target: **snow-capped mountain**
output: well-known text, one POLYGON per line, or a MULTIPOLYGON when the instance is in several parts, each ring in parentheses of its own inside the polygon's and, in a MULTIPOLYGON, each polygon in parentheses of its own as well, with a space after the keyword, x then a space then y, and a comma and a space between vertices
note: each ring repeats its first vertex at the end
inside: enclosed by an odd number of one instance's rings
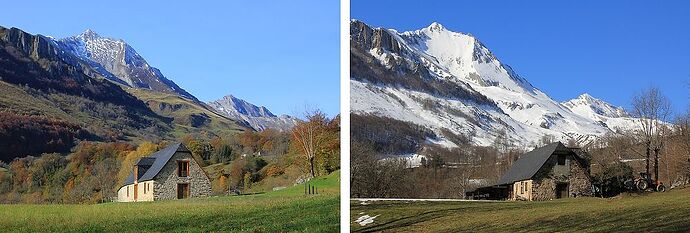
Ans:
POLYGON ((87 30, 80 35, 54 40, 54 42, 65 50, 84 60, 95 70, 105 77, 114 82, 131 87, 138 88, 148 89, 161 92, 172 93, 197 101, 195 97, 184 90, 172 81, 168 79, 156 68, 149 65, 145 59, 141 56, 129 45, 125 41, 100 36, 95 32, 91 30, 87 30))
MULTIPOLYGON (((498 134, 506 134, 514 145, 529 146, 536 143, 545 135, 552 135, 558 140, 566 141, 572 139, 585 143, 613 130, 606 122, 575 111, 570 107, 554 100, 521 77, 509 66, 503 63, 475 37, 469 34, 450 31, 438 23, 433 23, 428 27, 413 31, 401 32, 391 29, 375 28, 354 19, 351 23, 351 107, 354 114, 374 114, 414 123, 438 131, 445 129, 470 138, 475 145, 490 145, 498 134)), ((602 101, 592 101, 588 106, 592 109, 597 109, 606 120, 626 118, 627 114, 602 101)), ((452 147, 456 145, 442 136, 436 143, 452 147)), ((615 126, 627 126, 628 120, 624 120, 615 126)))
POLYGON ((272 129, 285 130, 291 129, 298 121, 296 118, 286 115, 277 116, 270 112, 266 107, 262 106, 260 107, 250 103, 242 99, 234 97, 233 95, 229 95, 218 100, 210 102, 207 104, 217 111, 233 119, 244 121, 257 131, 272 128, 272 129))
POLYGON ((595 98, 588 94, 584 93, 576 98, 562 103, 562 105, 566 107, 575 113, 581 116, 604 124, 609 128, 615 131, 622 130, 634 130, 639 122, 621 107, 614 106, 602 100, 595 98))
POLYGON ((601 116, 613 118, 628 117, 630 116, 623 108, 614 106, 604 101, 597 99, 586 93, 585 93, 577 97, 577 98, 561 103, 572 111, 582 116, 588 117, 601 116))

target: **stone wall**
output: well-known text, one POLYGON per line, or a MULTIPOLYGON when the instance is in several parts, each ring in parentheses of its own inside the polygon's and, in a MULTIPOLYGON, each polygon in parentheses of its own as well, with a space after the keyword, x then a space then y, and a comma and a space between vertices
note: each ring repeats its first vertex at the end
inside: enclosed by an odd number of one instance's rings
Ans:
POLYGON ((562 168, 558 167, 564 165, 557 165, 557 155, 552 155, 542 167, 534 176, 533 182, 532 199, 535 200, 550 200, 556 198, 556 185, 559 183, 568 183, 569 197, 591 196, 591 182, 589 178, 589 175, 580 162, 576 161, 573 155, 567 155, 566 166, 569 166, 569 172, 565 173, 562 172, 562 168))
POLYGON ((574 161, 573 160, 570 167, 571 171, 571 175, 569 179, 569 197, 591 196, 593 195, 592 191, 592 187, 591 180, 589 174, 588 169, 584 168, 581 163, 574 161))
POLYGON ((163 168, 160 173, 156 176, 154 186, 154 200, 177 199, 177 184, 181 183, 185 183, 189 184, 189 198, 210 196, 211 192, 211 183, 209 179, 202 169, 192 157, 190 152, 176 152, 169 161, 163 168), (177 170, 177 160, 188 160, 190 163, 189 177, 178 177, 177 170))

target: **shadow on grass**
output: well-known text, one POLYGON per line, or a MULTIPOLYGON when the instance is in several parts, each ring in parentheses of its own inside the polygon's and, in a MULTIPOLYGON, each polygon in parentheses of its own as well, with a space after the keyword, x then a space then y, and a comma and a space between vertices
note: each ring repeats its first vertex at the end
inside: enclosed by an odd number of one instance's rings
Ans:
MULTIPOLYGON (((468 204, 461 207, 442 209, 438 210, 426 211, 419 213, 415 213, 414 215, 406 216, 379 223, 370 227, 354 230, 351 232, 376 232, 396 229, 413 225, 418 223, 435 220, 435 219, 450 216, 459 213, 466 213, 470 211, 488 211, 492 210, 496 211, 516 209, 520 207, 513 205, 509 205, 512 203, 503 203, 506 205, 493 205, 490 207, 481 207, 475 203, 466 203, 468 204)), ((393 203, 381 202, 383 203, 370 204, 369 208, 381 209, 398 208, 407 205, 407 203, 393 203)), ((427 203, 422 202, 414 204, 427 205, 427 208, 443 207, 444 203, 427 203)))
POLYGON ((677 192, 676 196, 645 196, 621 200, 617 199, 589 199, 537 202, 467 203, 422 202, 414 203, 392 202, 371 203, 367 205, 358 205, 353 202, 353 213, 361 212, 381 214, 380 220, 363 228, 357 225, 353 226, 353 232, 406 231, 461 231, 484 232, 506 231, 517 232, 580 232, 584 231, 607 232, 687 232, 690 227, 690 197, 677 192))

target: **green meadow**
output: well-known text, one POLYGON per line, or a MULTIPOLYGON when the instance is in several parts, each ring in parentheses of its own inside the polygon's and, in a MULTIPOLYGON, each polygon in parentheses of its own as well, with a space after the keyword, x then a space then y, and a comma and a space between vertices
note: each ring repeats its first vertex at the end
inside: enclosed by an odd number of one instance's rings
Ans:
POLYGON ((277 191, 252 195, 230 196, 151 202, 129 203, 111 203, 87 205, 72 204, 68 205, 59 205, 55 204, 41 205, 18 204, 14 205, 0 205, 0 231, 21 232, 205 232, 213 231, 232 232, 339 232, 339 180, 340 172, 336 171, 330 175, 312 180, 311 184, 320 188, 319 195, 304 195, 304 187, 299 185, 277 191))
POLYGON ((357 201, 351 201, 351 228, 353 232, 519 232, 688 232, 690 228, 690 188, 672 190, 664 193, 626 194, 613 198, 578 198, 539 202, 459 202, 395 201, 373 201, 364 203, 357 201), (362 226, 354 221, 363 215, 376 216, 373 223, 362 226))

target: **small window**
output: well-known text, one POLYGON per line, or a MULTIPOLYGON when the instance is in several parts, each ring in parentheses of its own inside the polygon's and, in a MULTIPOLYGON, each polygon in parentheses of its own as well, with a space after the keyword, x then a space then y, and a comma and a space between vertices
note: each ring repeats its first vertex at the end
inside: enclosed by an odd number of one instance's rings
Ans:
POLYGON ((564 155, 558 155, 558 165, 565 165, 566 161, 566 156, 564 155))
POLYGON ((188 177, 189 175, 189 161, 184 160, 180 160, 179 162, 178 160, 178 177, 188 177))
POLYGON ((524 182, 520 182, 521 195, 522 194, 524 194, 525 188, 524 182))
POLYGON ((126 190, 127 196, 128 198, 129 196, 129 192, 130 194, 129 187, 128 185, 127 187, 127 192, 126 190))

